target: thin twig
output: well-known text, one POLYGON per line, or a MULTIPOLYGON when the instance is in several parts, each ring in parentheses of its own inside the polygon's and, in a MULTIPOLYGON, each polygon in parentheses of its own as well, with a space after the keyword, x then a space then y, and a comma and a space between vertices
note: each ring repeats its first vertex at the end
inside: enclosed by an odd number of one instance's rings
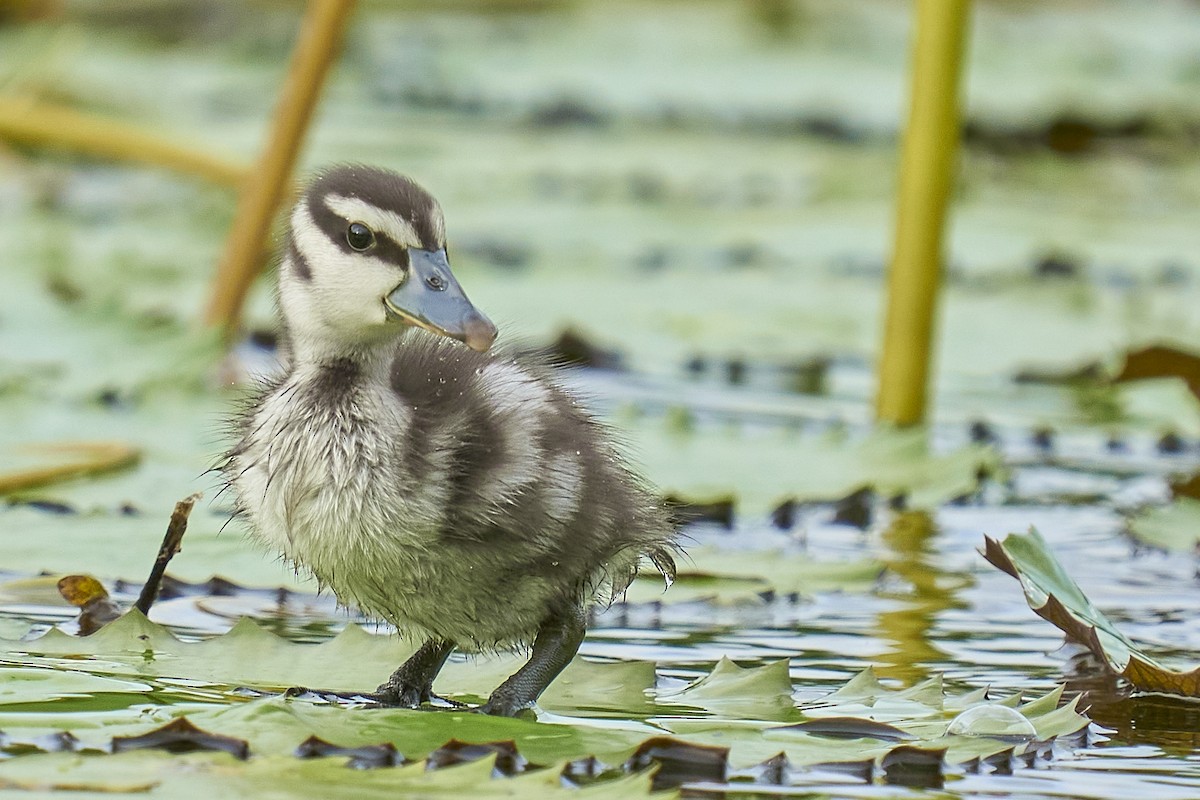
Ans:
POLYGON ((336 57, 344 31, 356 0, 309 0, 263 154, 253 169, 254 178, 243 187, 223 255, 212 283, 212 290, 205 316, 205 323, 224 329, 227 334, 236 328, 247 292, 262 266, 264 245, 274 216, 290 184, 290 177, 326 75, 336 57))
POLYGON ((171 559, 181 548, 181 541, 186 531, 189 517, 196 502, 203 496, 198 492, 176 503, 167 530, 150 574, 134 606, 145 615, 148 615, 151 606, 158 596, 167 565, 171 559))

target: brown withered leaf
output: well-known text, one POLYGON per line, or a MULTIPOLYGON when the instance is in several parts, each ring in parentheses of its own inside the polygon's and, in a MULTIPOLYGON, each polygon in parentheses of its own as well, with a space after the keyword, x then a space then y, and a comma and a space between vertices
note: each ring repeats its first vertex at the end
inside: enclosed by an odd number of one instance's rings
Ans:
POLYGON ((68 575, 59 580, 57 584, 60 595, 70 604, 80 609, 78 620, 81 635, 89 635, 120 616, 122 612, 117 603, 110 598, 106 589, 96 578, 88 575, 68 575))
POLYGON ((1194 396, 1200 399, 1200 355, 1167 345, 1154 345, 1127 353, 1121 370, 1113 379, 1114 384, 1139 380, 1171 377, 1181 378, 1194 396))

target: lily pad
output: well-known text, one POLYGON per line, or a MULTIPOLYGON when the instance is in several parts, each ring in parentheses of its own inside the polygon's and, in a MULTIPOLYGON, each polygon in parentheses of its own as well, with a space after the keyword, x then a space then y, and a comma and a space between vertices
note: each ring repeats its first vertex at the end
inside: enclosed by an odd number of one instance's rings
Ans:
MULTIPOLYGON (((0 727, 12 737, 36 737, 70 726, 85 748, 103 748, 112 737, 140 737, 185 715, 191 724, 183 738, 212 735, 244 740, 253 755, 248 763, 290 754, 311 735, 347 748, 390 743, 407 759, 423 758, 450 738, 476 742, 513 740, 523 757, 540 764, 593 755, 609 763, 624 763, 641 743, 666 731, 689 743, 728 747, 730 763, 741 768, 770 758, 782 749, 793 764, 881 758, 900 742, 949 748, 951 763, 1010 748, 1013 743, 983 736, 943 745, 953 717, 964 708, 987 702, 978 692, 947 699, 937 679, 905 689, 887 689, 868 671, 824 698, 796 705, 785 661, 743 669, 726 660, 683 689, 660 689, 652 664, 575 661, 542 699, 542 721, 494 718, 453 710, 435 712, 358 707, 285 698, 276 688, 291 684, 368 686, 382 679, 408 650, 396 638, 370 635, 354 627, 321 645, 291 644, 245 620, 227 634, 200 642, 184 642, 134 612, 84 639, 52 631, 35 639, 0 641, 0 659, 12 665, 10 685, 37 688, 0 699, 0 727), (827 727, 779 727, 779 723, 838 719, 839 728, 855 731, 854 718, 862 720, 860 738, 829 737, 827 727), (625 717, 642 699, 642 719, 610 719, 594 713, 618 706, 625 717), (87 709, 60 707, 52 698, 88 694, 87 709), (273 693, 249 699, 237 686, 269 688, 273 693), (875 733, 878 722, 904 733, 881 738, 875 733)), ((449 663, 438 690, 463 699, 478 700, 515 665, 515 656, 449 663)), ((1042 739, 1077 729, 1088 722, 1071 705, 1058 709, 1058 693, 1018 707, 1042 739)))
POLYGON ((1138 540, 1152 546, 1183 553, 1195 552, 1200 542, 1200 500, 1184 496, 1167 505, 1156 506, 1136 514, 1129 520, 1128 529, 1138 540))
POLYGON ((642 423, 631 426, 630 435, 635 453, 653 479, 668 492, 703 497, 735 492, 742 505, 762 513, 786 498, 831 501, 868 487, 884 497, 904 496, 912 508, 934 508, 951 499, 977 490, 980 472, 1000 476, 1003 471, 999 454, 987 445, 971 445, 943 453, 930 448, 926 431, 882 429, 858 441, 844 436, 792 436, 761 432, 755 435, 712 432, 701 435, 671 432, 661 425, 642 423))
POLYGON ((724 604, 761 604, 767 596, 810 595, 825 591, 869 591, 879 579, 884 565, 873 560, 834 561, 817 559, 808 553, 794 550, 757 551, 735 550, 718 546, 702 546, 688 549, 684 558, 680 559, 675 582, 665 592, 660 576, 641 574, 625 595, 628 602, 647 602, 680 603, 702 599, 724 604))

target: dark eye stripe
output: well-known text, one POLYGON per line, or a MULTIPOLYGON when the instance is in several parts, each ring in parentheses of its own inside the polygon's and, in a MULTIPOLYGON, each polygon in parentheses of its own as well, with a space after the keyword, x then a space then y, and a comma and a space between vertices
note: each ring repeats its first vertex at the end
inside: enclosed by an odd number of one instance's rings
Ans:
POLYGON ((405 269, 409 268, 409 259, 407 249, 386 235, 377 233, 375 248, 371 251, 371 255, 384 261, 401 267, 405 269))
MULTIPOLYGON (((350 222, 328 208, 320 196, 309 197, 307 206, 310 215, 320 230, 345 253, 360 255, 361 253, 353 249, 347 240, 346 231, 350 222)), ((370 251, 371 256, 406 269, 410 266, 406 248, 382 232, 375 232, 375 245, 370 251)))

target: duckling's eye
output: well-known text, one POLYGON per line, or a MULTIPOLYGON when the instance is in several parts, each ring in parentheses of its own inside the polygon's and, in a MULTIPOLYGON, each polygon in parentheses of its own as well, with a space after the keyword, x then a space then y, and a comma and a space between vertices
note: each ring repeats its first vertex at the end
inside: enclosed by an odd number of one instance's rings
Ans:
POLYGON ((370 248, 375 242, 375 234, 365 225, 358 222, 354 222, 349 225, 346 234, 346 238, 349 245, 356 251, 364 251, 370 248))

